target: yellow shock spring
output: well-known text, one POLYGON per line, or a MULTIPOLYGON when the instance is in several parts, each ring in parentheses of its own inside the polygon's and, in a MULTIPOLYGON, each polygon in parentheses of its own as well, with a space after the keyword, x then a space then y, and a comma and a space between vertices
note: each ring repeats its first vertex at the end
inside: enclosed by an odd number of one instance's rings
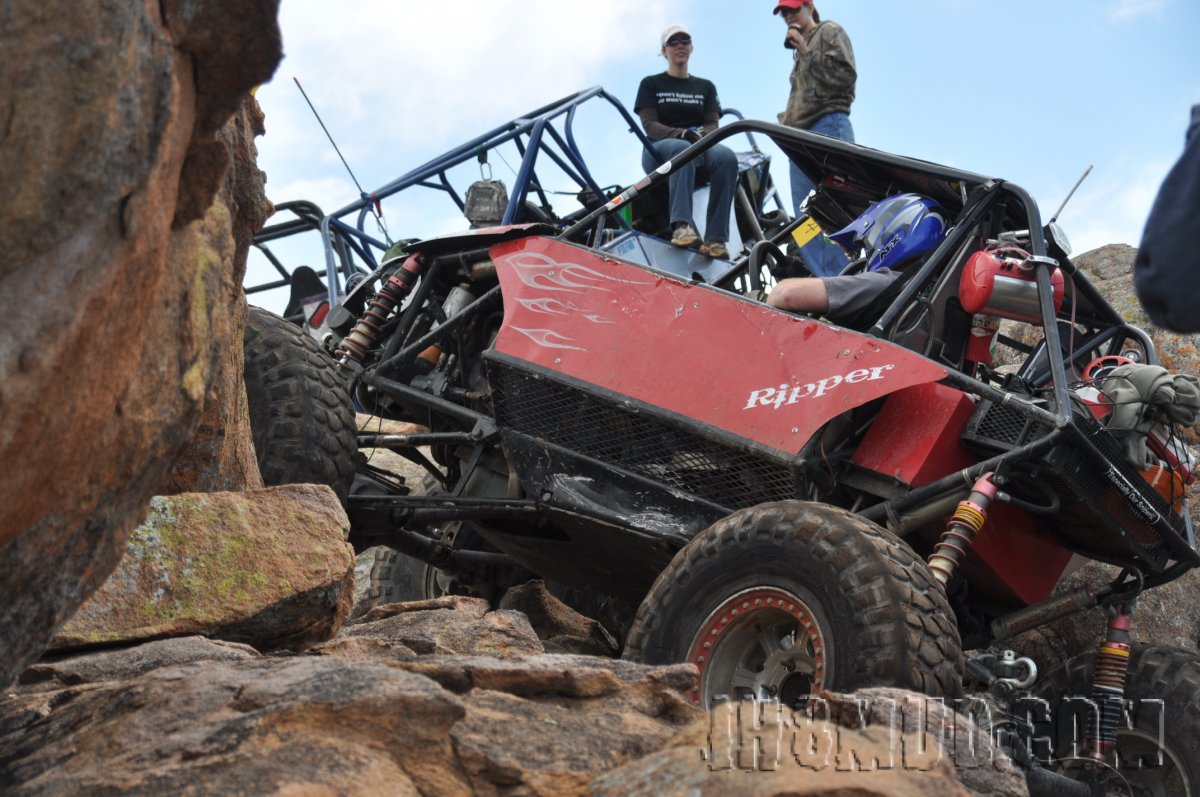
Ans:
POLYGON ((968 499, 959 503, 944 532, 929 559, 929 565, 938 581, 944 586, 954 575, 970 547, 975 536, 984 526, 987 516, 985 506, 981 506, 968 499))

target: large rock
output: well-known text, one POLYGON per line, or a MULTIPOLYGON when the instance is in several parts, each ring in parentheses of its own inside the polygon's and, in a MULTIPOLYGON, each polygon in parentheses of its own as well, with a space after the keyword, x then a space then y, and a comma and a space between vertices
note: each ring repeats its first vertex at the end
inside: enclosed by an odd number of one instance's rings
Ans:
POLYGON ((78 654, 46 657, 25 671, 18 680, 17 692, 43 692, 84 684, 126 681, 161 667, 205 661, 234 661, 259 657, 258 651, 246 645, 209 639, 197 636, 190 636, 152 641, 132 646, 78 654))
POLYGON ((253 139, 264 132, 262 112, 254 98, 247 97, 239 111, 218 134, 232 160, 213 209, 200 224, 192 225, 193 230, 212 228, 208 239, 222 243, 221 292, 227 299, 222 301, 223 313, 214 313, 212 336, 229 343, 221 350, 198 429, 177 461, 169 480, 158 490, 161 494, 244 490, 264 487, 257 463, 248 412, 248 400, 243 378, 244 361, 243 340, 247 309, 241 290, 247 255, 255 235, 273 209, 264 192, 265 177, 256 165, 257 150, 253 139), (218 218, 229 225, 213 226, 213 221, 218 218), (215 212, 222 206, 228 213, 215 212))
POLYGON ((756 710, 751 703, 722 705, 690 725, 660 751, 595 777, 591 785, 593 797, 724 797, 729 794, 763 797, 839 796, 872 797, 936 796, 1024 797, 1028 794, 1023 776, 977 727, 940 701, 895 689, 870 689, 851 695, 825 693, 810 707, 813 713, 793 712, 767 704, 756 710))
POLYGON ((542 580, 534 580, 508 590, 499 602, 499 608, 518 611, 525 615, 546 649, 549 653, 574 653, 607 656, 619 655, 619 645, 598 621, 581 615, 551 593, 542 580))
POLYGON ((354 664, 312 657, 289 659, 202 663, 158 669, 132 681, 10 698, 0 708, 0 790, 11 797, 72 794, 244 794, 439 795, 467 797, 471 792, 457 764, 449 730, 467 713, 460 699, 427 678, 376 664, 354 664))
POLYGON ((230 345, 234 247, 229 233, 239 225, 226 205, 209 208, 227 173, 228 143, 215 137, 252 87, 270 77, 281 56, 276 0, 180 0, 83 3, 62 0, 14 0, 5 4, 0 34, 0 131, 0 178, 6 197, 0 219, 0 316, 6 325, 0 348, 0 459, 13 464, 0 484, 0 628, 4 628, 5 654, 0 660, 0 686, 9 684, 42 650, 61 624, 116 566, 126 541, 196 428, 222 352, 230 345))
POLYGON ((14 797, 64 794, 300 794, 585 797, 594 776, 657 751, 700 714, 680 693, 695 675, 690 667, 660 668, 581 657, 536 657, 519 661, 453 657, 425 658, 425 672, 405 671, 419 663, 350 662, 330 657, 214 661, 156 669, 128 682, 94 684, 12 697, 0 703, 0 788, 14 797))
POLYGON ((335 649, 365 651, 400 646, 405 650, 428 655, 489 655, 503 658, 543 653, 544 649, 525 615, 509 610, 491 611, 485 599, 456 596, 448 596, 431 600, 383 605, 348 623, 341 631, 338 639, 326 646, 325 653, 335 649))
POLYGON ((52 651, 162 637, 198 634, 248 644, 259 650, 300 649, 331 638, 347 615, 352 601, 354 557, 346 538, 349 522, 331 489, 320 485, 290 485, 240 493, 187 494, 153 499, 149 519, 135 530, 124 558, 110 579, 85 603, 53 640, 52 651))

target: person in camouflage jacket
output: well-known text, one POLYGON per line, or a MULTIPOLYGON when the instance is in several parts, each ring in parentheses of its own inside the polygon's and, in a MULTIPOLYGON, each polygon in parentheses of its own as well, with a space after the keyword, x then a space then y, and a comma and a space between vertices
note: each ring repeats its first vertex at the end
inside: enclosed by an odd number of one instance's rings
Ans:
MULTIPOLYGON (((849 38, 844 29, 834 21, 821 21, 812 0, 779 0, 774 12, 782 14, 789 27, 784 46, 795 51, 793 68, 790 77, 791 90, 785 111, 778 116, 781 124, 812 131, 824 117, 834 113, 848 116, 854 99, 857 74, 854 55, 849 38)), ((833 136, 853 141, 852 130, 847 137, 833 136)))
MULTIPOLYGON (((788 28, 784 45, 796 52, 790 78, 791 88, 786 109, 778 118, 780 123, 854 143, 854 133, 848 116, 854 99, 857 74, 852 46, 844 29, 835 22, 821 20, 812 0, 778 0, 774 13, 781 15, 788 28)), ((822 235, 810 242, 801 242, 800 257, 816 276, 829 276, 839 273, 848 262, 844 252, 835 244, 822 235)), ((815 185, 793 164, 790 175, 794 213, 799 216, 804 202, 815 185)))

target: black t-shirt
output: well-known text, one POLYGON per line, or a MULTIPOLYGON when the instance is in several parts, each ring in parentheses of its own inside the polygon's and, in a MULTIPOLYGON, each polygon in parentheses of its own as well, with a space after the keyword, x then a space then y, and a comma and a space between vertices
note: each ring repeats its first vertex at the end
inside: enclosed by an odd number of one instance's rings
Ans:
POLYGON ((638 113, 641 109, 654 107, 662 124, 672 127, 683 128, 701 126, 706 114, 715 113, 719 116, 721 112, 720 103, 715 85, 710 81, 699 77, 677 78, 664 72, 646 77, 641 81, 635 102, 634 112, 638 113))

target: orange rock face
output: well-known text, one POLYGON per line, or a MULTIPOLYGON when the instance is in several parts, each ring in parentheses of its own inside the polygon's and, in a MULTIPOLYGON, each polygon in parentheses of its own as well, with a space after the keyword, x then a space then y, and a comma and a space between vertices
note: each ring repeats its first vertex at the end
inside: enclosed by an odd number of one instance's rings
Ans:
POLYGON ((111 573, 131 532, 192 437, 235 327, 240 277, 233 231, 254 225, 252 203, 212 202, 242 179, 227 168, 238 159, 219 132, 246 99, 250 88, 270 77, 282 54, 274 0, 227 3, 204 0, 85 5, 64 0, 18 0, 7 5, 0 40, 5 57, 0 68, 0 180, 7 197, 0 215, 0 315, 6 326, 0 344, 0 454, 8 465, 0 487, 0 627, 5 628, 6 654, 0 664, 0 686, 12 682, 86 596, 111 573))

